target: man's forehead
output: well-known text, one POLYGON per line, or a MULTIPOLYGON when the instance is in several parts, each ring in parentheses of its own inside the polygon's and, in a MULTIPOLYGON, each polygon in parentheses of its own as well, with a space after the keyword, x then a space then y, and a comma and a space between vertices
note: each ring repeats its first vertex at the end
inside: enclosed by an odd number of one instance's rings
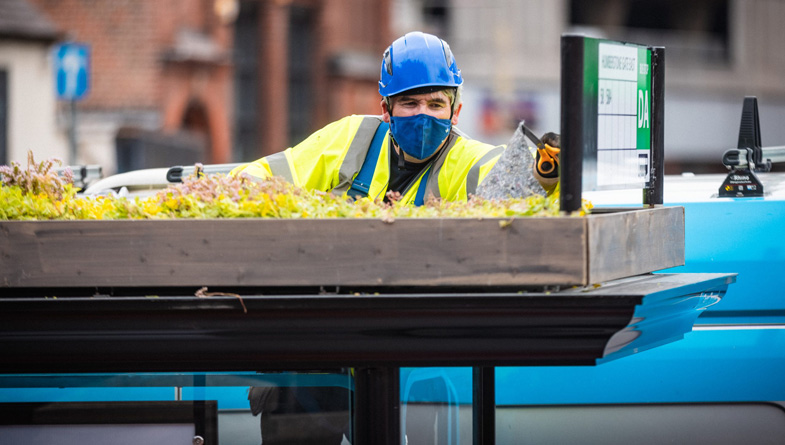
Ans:
POLYGON ((435 92, 416 94, 410 94, 404 93, 398 96, 393 96, 397 100, 414 100, 419 101, 423 100, 432 101, 436 100, 438 101, 449 102, 449 98, 444 91, 435 91, 435 92))

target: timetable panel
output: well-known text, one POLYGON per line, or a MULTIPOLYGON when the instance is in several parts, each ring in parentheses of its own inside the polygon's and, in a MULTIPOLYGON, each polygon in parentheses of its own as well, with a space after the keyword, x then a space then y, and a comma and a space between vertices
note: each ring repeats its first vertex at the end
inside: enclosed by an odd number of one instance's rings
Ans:
POLYGON ((648 179, 650 147, 649 141, 648 94, 648 61, 645 57, 647 53, 635 46, 609 43, 599 43, 598 53, 597 92, 597 160, 596 187, 635 186, 643 187, 648 179))

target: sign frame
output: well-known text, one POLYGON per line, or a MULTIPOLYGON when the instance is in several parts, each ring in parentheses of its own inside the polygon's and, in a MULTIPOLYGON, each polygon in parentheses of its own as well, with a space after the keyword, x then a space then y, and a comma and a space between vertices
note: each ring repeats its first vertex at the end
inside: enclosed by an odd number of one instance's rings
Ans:
MULTIPOLYGON (((643 192, 643 204, 651 206, 662 204, 662 186, 664 143, 664 48, 647 46, 577 35, 562 35, 561 62, 561 123, 562 141, 560 183, 561 193, 561 210, 567 212, 579 210, 583 191, 628 188, 641 188, 643 192), (627 105, 628 110, 622 113, 600 113, 601 86, 611 82, 616 89, 621 78, 625 82, 638 86, 632 100, 637 103, 627 105), (604 119, 626 119, 627 125, 644 126, 635 130, 635 136, 629 135, 625 144, 616 144, 618 128, 609 129, 612 134, 603 134, 597 127, 604 119), (628 170, 621 173, 621 179, 609 180, 608 162, 603 166, 603 156, 619 145, 627 150, 622 150, 630 159, 617 163, 627 165, 628 170), (601 56, 609 54, 603 70, 601 56), (618 68, 630 68, 630 73, 624 74, 618 68), (635 182, 633 175, 641 178, 635 182)), ((632 133, 630 129, 622 129, 620 133, 632 133)))

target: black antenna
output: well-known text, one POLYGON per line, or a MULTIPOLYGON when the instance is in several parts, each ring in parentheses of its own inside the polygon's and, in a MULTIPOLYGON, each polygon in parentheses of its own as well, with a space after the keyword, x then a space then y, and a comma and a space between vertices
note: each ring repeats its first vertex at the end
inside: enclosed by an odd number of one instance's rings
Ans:
POLYGON ((745 97, 743 104, 742 114, 737 148, 747 148, 758 149, 762 146, 761 141, 757 97, 745 97))
POLYGON ((757 97, 745 97, 744 101, 740 126, 737 150, 730 150, 723 154, 723 163, 731 170, 719 190, 719 197, 757 197, 765 195, 763 186, 755 174, 756 171, 771 171, 771 161, 767 158, 764 162, 763 155, 757 97))
POLYGON ((770 171, 771 167, 771 162, 763 159, 758 103, 756 97, 745 97, 744 101, 739 133, 738 148, 751 150, 753 165, 750 166, 753 171, 770 171))

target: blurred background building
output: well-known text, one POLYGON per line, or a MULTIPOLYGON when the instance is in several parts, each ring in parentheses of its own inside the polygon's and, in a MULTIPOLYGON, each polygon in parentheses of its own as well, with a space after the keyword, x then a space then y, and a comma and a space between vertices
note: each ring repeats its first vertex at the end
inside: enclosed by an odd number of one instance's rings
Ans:
POLYGON ((63 156, 65 147, 58 139, 58 126, 55 120, 56 102, 50 60, 50 48, 61 36, 53 23, 25 2, 14 2, 2 0, 0 4, 0 165, 12 160, 25 161, 27 149, 34 149, 41 158, 63 156))
POLYGON ((539 132, 558 131, 560 119, 560 34, 570 32, 666 47, 666 173, 721 171, 720 154, 736 144, 743 96, 759 97, 763 146, 785 145, 785 35, 777 30, 785 17, 785 1, 775 0, 484 0, 166 0, 0 0, 0 162, 21 161, 31 148, 39 159, 53 155, 68 159, 69 103, 54 99, 52 47, 59 41, 85 42, 91 49, 91 84, 88 96, 77 104, 77 163, 102 165, 105 174, 135 168, 202 162, 213 163, 248 161, 286 148, 331 121, 348 114, 380 113, 377 83, 381 54, 393 39, 410 30, 421 30, 437 34, 449 41, 466 81, 460 127, 475 138, 495 143, 507 142, 517 121, 524 119, 539 132))
MULTIPOLYGON (((146 166, 144 160, 175 163, 178 156, 191 163, 198 159, 210 162, 228 159, 231 149, 232 72, 231 67, 232 30, 208 2, 190 1, 140 1, 26 0, 51 19, 63 32, 64 40, 85 43, 91 48, 90 68, 91 78, 89 93, 85 99, 78 102, 78 163, 100 164, 111 173, 117 166, 122 170, 146 166)), ((67 104, 61 103, 58 112, 60 125, 64 128, 70 120, 67 104)))
POLYGON ((508 138, 516 121, 524 118, 541 132, 559 129, 560 104, 559 77, 560 35, 566 31, 666 48, 665 141, 666 173, 725 171, 721 163, 722 152, 737 145, 743 96, 758 96, 760 108, 762 141, 764 146, 785 146, 785 34, 777 30, 785 17, 785 2, 778 0, 695 0, 687 2, 675 0, 494 0, 479 2, 468 0, 423 0, 428 23, 442 23, 467 81, 466 107, 461 125, 476 138, 502 142, 508 138))

